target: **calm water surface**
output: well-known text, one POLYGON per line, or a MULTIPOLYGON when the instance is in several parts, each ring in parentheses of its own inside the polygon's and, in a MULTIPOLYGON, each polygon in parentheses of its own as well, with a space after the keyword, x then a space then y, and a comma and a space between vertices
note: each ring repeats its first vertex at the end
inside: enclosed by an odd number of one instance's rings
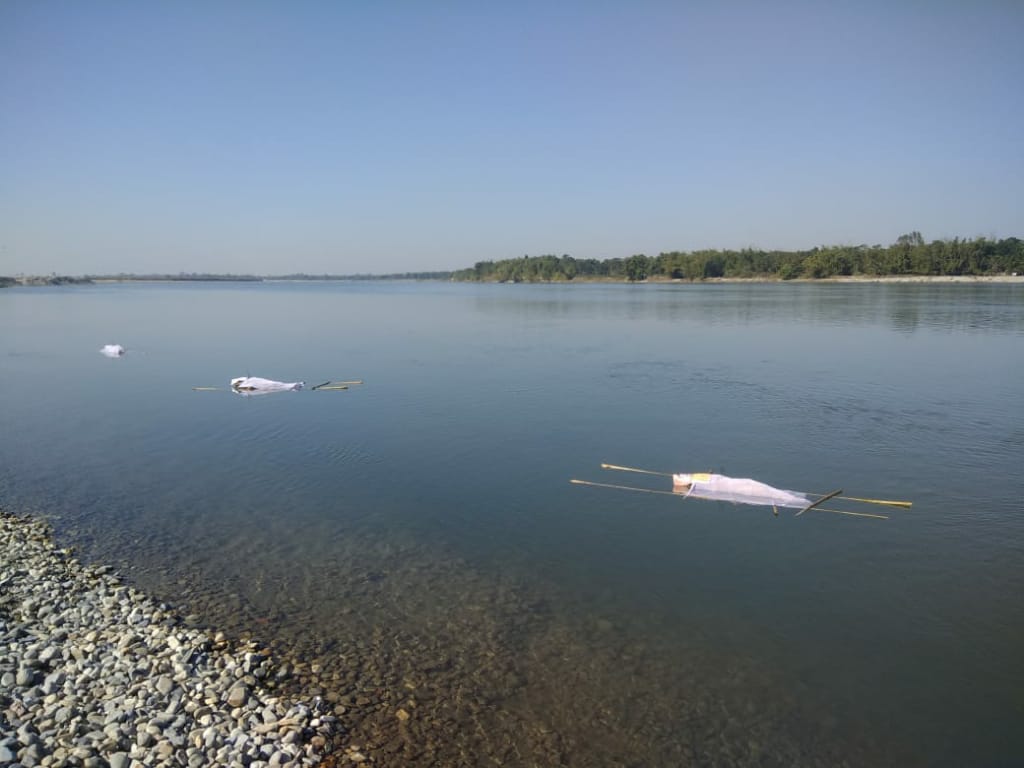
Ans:
POLYGON ((346 724, 381 764, 510 765, 1022 765, 1024 748, 1024 285, 657 285, 485 286, 397 283, 118 285, 0 290, 0 504, 50 517, 60 537, 209 624, 256 636, 324 669, 304 681, 347 706, 346 724), (914 507, 883 520, 790 513, 571 485, 570 477, 665 490, 669 479, 602 471, 601 461, 665 471, 716 471, 801 490, 914 500, 914 507), (340 392, 302 392, 254 398, 191 389, 247 374, 286 380, 364 379, 364 385, 340 392), (106 343, 123 343, 130 353, 112 361, 97 352, 106 343))

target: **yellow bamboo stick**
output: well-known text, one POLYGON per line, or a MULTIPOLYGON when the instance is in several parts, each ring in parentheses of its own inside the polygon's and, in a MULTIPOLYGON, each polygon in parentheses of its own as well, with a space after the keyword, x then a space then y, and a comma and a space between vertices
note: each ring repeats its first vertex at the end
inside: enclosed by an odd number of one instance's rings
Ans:
POLYGON ((662 476, 672 476, 672 473, 664 472, 660 472, 616 465, 612 464, 602 463, 600 468, 639 473, 662 476))
POLYGON ((845 515, 881 519, 889 519, 888 516, 879 514, 858 512, 839 510, 816 507, 809 510, 811 512, 825 512, 845 515))
MULTIPOLYGON (((603 483, 575 479, 571 479, 569 483, 589 486, 632 491, 660 495, 670 495, 680 498, 685 498, 684 494, 671 491, 666 491, 603 483)), ((816 507, 807 511, 816 512, 822 512, 878 519, 889 519, 888 516, 877 514, 839 510, 816 507)))
POLYGON ((670 491, 666 491, 633 487, 620 485, 601 483, 575 479, 571 479, 570 483, 590 486, 632 491, 663 495, 669 495, 680 497, 683 495, 670 491))
POLYGON ((218 387, 194 386, 196 387, 192 387, 192 391, 220 391, 224 388, 218 387))
POLYGON ((887 500, 862 498, 858 497, 847 497, 844 496, 836 498, 864 503, 883 505, 905 508, 910 508, 914 502, 909 501, 887 500))

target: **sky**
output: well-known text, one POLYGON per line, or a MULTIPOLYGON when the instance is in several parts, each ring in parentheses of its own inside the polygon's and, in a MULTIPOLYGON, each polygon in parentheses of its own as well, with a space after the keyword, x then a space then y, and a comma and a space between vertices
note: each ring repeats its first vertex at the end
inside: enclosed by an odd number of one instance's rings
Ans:
POLYGON ((463 268, 478 261, 552 254, 598 259, 708 248, 804 249, 819 245, 892 244, 900 234, 919 230, 926 239, 1024 236, 1024 2, 922 0, 778 2, 720 0, 511 2, 344 2, 3 0, 0 4, 0 274, 235 273, 381 274, 463 268))

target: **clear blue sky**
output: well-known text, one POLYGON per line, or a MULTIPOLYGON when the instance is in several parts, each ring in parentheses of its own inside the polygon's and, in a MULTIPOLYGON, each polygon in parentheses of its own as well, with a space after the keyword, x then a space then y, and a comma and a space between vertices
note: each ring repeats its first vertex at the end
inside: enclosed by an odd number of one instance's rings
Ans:
POLYGON ((0 5, 0 274, 180 271, 381 273, 458 268, 483 260, 552 253, 604 258, 714 247, 804 248, 822 244, 890 244, 902 233, 917 229, 927 238, 1024 236, 1024 1, 904 2, 598 2, 104 2, 4 0, 0 5))

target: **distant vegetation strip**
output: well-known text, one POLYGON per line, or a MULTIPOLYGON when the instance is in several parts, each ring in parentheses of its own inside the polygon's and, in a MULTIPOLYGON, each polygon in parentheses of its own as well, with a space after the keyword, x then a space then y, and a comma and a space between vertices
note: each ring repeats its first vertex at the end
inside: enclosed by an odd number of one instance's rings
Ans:
POLYGON ((0 277, 0 288, 16 285, 54 285, 117 281, 211 282, 410 280, 449 280, 467 282, 553 282, 599 280, 637 281, 673 279, 695 281, 713 279, 818 279, 849 276, 879 277, 900 276, 963 276, 1024 275, 1024 241, 1016 237, 994 240, 983 238, 924 241, 919 231, 900 236, 893 245, 823 246, 801 251, 763 250, 759 249, 678 251, 665 252, 651 258, 641 253, 627 258, 587 259, 550 255, 478 262, 473 267, 454 271, 437 271, 344 275, 297 273, 269 276, 201 273, 88 275, 81 277, 51 275, 44 277, 0 277))
POLYGON ((579 280, 616 280, 637 282, 651 279, 700 281, 718 278, 783 280, 836 278, 840 276, 965 275, 1024 274, 1024 242, 1017 238, 998 240, 974 239, 937 240, 927 244, 919 231, 902 235, 892 246, 824 246, 806 251, 766 251, 750 248, 734 251, 707 250, 686 252, 676 251, 650 256, 639 254, 623 259, 575 259, 570 256, 541 256, 478 262, 471 268, 453 272, 451 280, 495 283, 540 283, 579 280))
POLYGON ((803 251, 767 251, 758 249, 678 251, 662 253, 655 257, 640 254, 629 257, 602 260, 550 255, 478 262, 473 267, 452 273, 452 280, 487 282, 541 282, 603 279, 637 281, 652 279, 680 279, 693 281, 718 278, 787 280, 799 278, 817 279, 844 276, 976 276, 1024 273, 1024 241, 1014 237, 998 240, 981 238, 925 241, 919 232, 902 235, 894 245, 822 246, 803 251))
POLYGON ((76 284, 88 284, 93 281, 88 278, 52 275, 50 276, 26 276, 14 277, 0 276, 0 288, 10 287, 17 285, 53 285, 76 284))

